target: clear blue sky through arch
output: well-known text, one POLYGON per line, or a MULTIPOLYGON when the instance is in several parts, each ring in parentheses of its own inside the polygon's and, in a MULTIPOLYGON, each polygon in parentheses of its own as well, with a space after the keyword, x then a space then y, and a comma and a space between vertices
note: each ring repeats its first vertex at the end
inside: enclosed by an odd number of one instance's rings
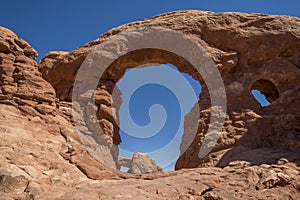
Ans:
POLYGON ((249 1, 233 0, 221 1, 223 0, 213 0, 209 1, 199 0, 163 0, 165 1, 157 0, 127 0, 113 0, 109 1, 89 0, 80 0, 76 1, 66 0, 53 0, 49 1, 31 0, 23 1, 17 0, 1 1, 0 25, 8 28, 14 31, 17 35, 30 43, 39 53, 38 61, 50 51, 70 51, 97 38, 102 34, 112 28, 129 22, 141 20, 163 13, 179 10, 204 10, 216 12, 239 12, 258 13, 282 15, 288 15, 300 17, 300 0, 295 0, 284 1, 282 0, 253 0, 249 1))
POLYGON ((156 160, 157 164, 164 168, 164 171, 174 170, 175 162, 178 158, 180 153, 180 146, 181 140, 184 130, 184 117, 198 101, 202 89, 200 83, 187 74, 179 72, 175 66, 167 63, 166 65, 152 66, 128 69, 121 80, 116 84, 121 92, 122 103, 119 112, 121 144, 119 145, 120 151, 120 156, 131 158, 134 152, 144 152, 148 153, 150 157, 156 160), (159 105, 166 111, 157 110, 151 114, 151 110, 155 105, 159 105), (155 124, 155 120, 163 121, 163 115, 166 115, 164 124, 155 124), (131 123, 127 121, 132 118, 133 125, 127 128, 131 123), (172 143, 166 152, 163 148, 172 143), (142 126, 136 130, 135 126, 142 126), (125 114, 128 109, 129 114, 125 114), (156 131, 157 127, 160 130, 156 131), (126 103, 128 100, 129 104, 126 103))

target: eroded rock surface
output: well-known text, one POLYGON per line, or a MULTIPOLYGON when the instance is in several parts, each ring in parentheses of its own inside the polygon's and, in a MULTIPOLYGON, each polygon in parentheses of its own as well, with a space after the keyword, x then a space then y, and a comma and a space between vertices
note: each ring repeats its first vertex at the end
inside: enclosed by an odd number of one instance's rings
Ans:
POLYGON ((139 22, 131 23, 111 30, 94 41, 71 52, 50 52, 38 65, 34 60, 38 54, 30 45, 8 29, 0 27, 0 194, 2 199, 166 199, 300 199, 299 155, 300 149, 300 78, 300 20, 294 17, 233 13, 216 13, 197 11, 181 11, 161 15, 139 22), (178 160, 176 165, 177 171, 164 173, 158 172, 141 175, 124 173, 112 168, 118 168, 118 150, 112 148, 121 142, 116 121, 115 110, 112 106, 118 99, 113 100, 111 94, 115 85, 128 67, 133 67, 150 62, 174 64, 181 71, 190 74, 202 84, 199 127, 189 127, 189 119, 193 119, 192 112, 186 116, 185 131, 182 141, 181 150, 192 139, 192 143, 178 160), (160 27, 176 30, 193 37, 211 54, 223 78, 227 97, 228 107, 226 119, 221 137, 211 153, 200 160, 198 155, 210 117, 210 106, 209 93, 201 76, 180 57, 157 50, 143 50, 124 56, 111 65, 100 81, 94 96, 95 105, 86 104, 86 110, 97 112, 97 119, 89 119, 80 128, 89 144, 101 144, 100 148, 91 145, 92 152, 110 152, 106 160, 100 160, 87 149, 74 126, 72 108, 72 88, 77 70, 90 51, 96 46, 119 32, 144 26, 160 27), (251 89, 258 89, 266 95, 272 105, 262 108, 251 94, 251 89), (99 124, 105 134, 96 140, 92 135, 95 124, 99 124), (198 132, 195 138, 189 138, 191 130, 198 132))
MULTIPOLYGON (((120 58, 112 64, 106 72, 100 87, 100 94, 106 94, 102 98, 96 97, 99 113, 103 112, 104 105, 110 105, 109 94, 117 81, 122 77, 126 68, 148 63, 172 63, 181 71, 190 74, 202 84, 201 100, 199 104, 201 111, 201 116, 196 138, 190 138, 196 127, 189 127, 188 119, 193 117, 186 116, 186 127, 181 149, 186 149, 184 145, 192 139, 193 141, 177 162, 176 169, 204 166, 223 166, 236 159, 248 160, 253 164, 274 163, 281 157, 286 157, 290 160, 299 163, 299 111, 297 104, 299 103, 300 50, 299 39, 299 19, 294 17, 233 13, 215 13, 196 11, 182 11, 160 15, 140 22, 135 22, 115 28, 94 41, 79 48, 49 63, 40 62, 40 69, 47 68, 49 73, 43 75, 53 86, 56 90, 59 99, 71 101, 72 86, 75 76, 64 77, 66 68, 71 74, 75 74, 83 60, 94 47, 120 32, 140 27, 157 27, 166 28, 182 32, 194 38, 211 54, 222 76, 225 86, 227 98, 227 115, 223 133, 212 153, 200 160, 198 154, 208 127, 211 111, 208 91, 202 78, 185 60, 167 52, 156 50, 140 50, 120 58), (264 93, 271 103, 268 107, 261 107, 251 94, 251 89, 257 89, 264 93), (259 154, 259 159, 255 156, 259 154)), ((105 133, 115 140, 114 145, 119 143, 118 127, 115 126, 105 133)), ((114 123, 108 113, 102 116, 113 125, 114 123)))
POLYGON ((132 158, 131 164, 129 169, 128 171, 129 173, 138 174, 145 174, 159 171, 163 171, 162 170, 158 165, 157 167, 155 160, 151 159, 147 153, 135 153, 132 158))

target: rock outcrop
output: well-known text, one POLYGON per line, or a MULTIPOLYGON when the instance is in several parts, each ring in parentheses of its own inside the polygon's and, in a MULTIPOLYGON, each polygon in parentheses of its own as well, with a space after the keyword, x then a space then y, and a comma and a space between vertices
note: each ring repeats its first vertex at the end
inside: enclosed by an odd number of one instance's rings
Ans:
MULTIPOLYGON (((179 12, 163 14, 150 19, 121 26, 110 31, 98 39, 75 50, 50 63, 40 62, 40 70, 47 68, 48 72, 42 76, 51 83, 56 90, 58 98, 70 102, 75 75, 83 60, 95 46, 107 40, 113 35, 123 31, 145 26, 166 28, 182 32, 194 38, 211 54, 223 78, 226 90, 227 100, 227 117, 222 135, 211 154, 200 160, 198 154, 207 130, 211 111, 209 97, 209 92, 201 76, 182 59, 162 51, 150 49, 137 51, 127 56, 120 58, 109 67, 101 83, 99 94, 106 94, 101 97, 96 97, 99 116, 99 121, 104 119, 111 128, 105 132, 117 146, 121 140, 117 128, 106 105, 111 106, 111 93, 116 83, 122 76, 127 68, 147 63, 172 63, 181 71, 190 74, 202 84, 202 91, 199 104, 201 111, 198 134, 186 151, 183 151, 176 165, 176 169, 204 166, 224 166, 234 160, 248 160, 253 164, 274 163, 282 157, 286 157, 290 160, 299 163, 299 110, 295 107, 299 101, 299 72, 300 61, 298 19, 293 17, 250 14, 230 13, 220 14, 196 11, 183 11, 179 12), (260 90, 273 103, 266 108, 261 107, 251 94, 252 89, 260 90), (66 68, 71 73, 66 77, 65 72, 66 68)), ((190 136, 195 127, 185 129, 181 149, 185 149, 186 142, 191 140, 190 136)), ((186 127, 190 127, 187 120, 186 127)))
POLYGON ((70 52, 50 52, 37 64, 35 60, 37 53, 30 45, 8 29, 0 27, 0 194, 3 199, 165 199, 300 199, 300 154, 300 86, 300 20, 293 17, 235 13, 216 13, 197 11, 181 11, 159 15, 143 21, 127 24, 111 30, 92 42, 70 52), (181 71, 191 75, 202 84, 199 106, 201 111, 196 138, 190 138, 190 133, 196 127, 189 127, 189 119, 194 119, 193 110, 186 116, 185 131, 182 141, 181 150, 192 139, 193 141, 182 154, 176 164, 177 172, 157 172, 145 174, 131 174, 118 171, 118 149, 114 149, 121 141, 115 113, 118 107, 112 108, 113 103, 112 92, 115 85, 129 67, 133 67, 150 62, 174 64, 181 71), (120 32, 144 26, 173 29, 194 38, 211 54, 223 78, 227 97, 227 112, 222 135, 212 152, 203 158, 197 156, 206 133, 211 111, 209 93, 202 77, 180 57, 159 50, 149 49, 134 52, 118 59, 107 69, 94 94, 95 105, 86 104, 86 110, 97 112, 97 119, 88 119, 88 123, 81 127, 87 133, 84 137, 92 151, 88 151, 74 126, 72 108, 72 90, 77 71, 88 54, 99 44, 120 32), (252 89, 260 90, 272 104, 266 107, 261 107, 250 94, 252 89), (105 136, 96 140, 92 135, 94 125, 99 123, 105 136), (99 152, 108 155, 104 160, 96 159, 99 152))
POLYGON ((128 168, 128 173, 139 174, 144 174, 151 173, 155 172, 162 171, 162 168, 155 163, 157 162, 153 159, 151 159, 147 153, 143 153, 137 152, 133 154, 132 158, 127 158, 119 156, 118 162, 120 166, 127 168, 128 168))
POLYGON ((158 165, 157 167, 155 160, 151 159, 148 155, 147 153, 135 153, 132 158, 131 164, 129 169, 128 171, 129 173, 140 174, 144 174, 151 173, 159 171, 163 171, 162 170, 158 165))
POLYGON ((26 41, 17 37, 14 33, 7 29, 1 27, 0 32, 1 30, 0 57, 1 70, 0 79, 1 84, 0 97, 1 104, 5 104, 17 106, 29 114, 36 114, 34 115, 50 113, 54 111, 56 95, 52 86, 42 78, 42 74, 38 70, 38 64, 34 61, 38 54, 26 41))

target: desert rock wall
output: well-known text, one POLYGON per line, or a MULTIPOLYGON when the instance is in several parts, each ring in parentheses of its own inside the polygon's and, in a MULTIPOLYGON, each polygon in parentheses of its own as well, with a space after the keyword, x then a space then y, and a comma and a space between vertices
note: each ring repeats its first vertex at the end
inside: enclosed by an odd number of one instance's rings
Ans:
MULTIPOLYGON (((150 62, 163 63, 173 63, 181 72, 188 73, 201 83, 203 91, 200 96, 199 106, 201 110, 201 116, 197 135, 192 144, 179 159, 176 166, 177 169, 189 167, 206 166, 222 166, 230 161, 225 159, 220 162, 221 157, 226 154, 234 160, 238 158, 247 160, 254 164, 259 164, 263 162, 274 163, 283 156, 287 156, 292 160, 299 160, 296 152, 299 151, 299 134, 299 111, 296 105, 299 100, 299 87, 300 46, 299 19, 287 16, 275 16, 256 14, 228 13, 215 13, 199 11, 179 11, 179 12, 163 14, 143 21, 130 23, 113 29, 101 36, 96 40, 81 47, 69 53, 50 53, 38 64, 44 78, 52 84, 56 91, 58 99, 70 101, 76 72, 87 55, 97 45, 107 40, 112 36, 124 31, 142 27, 151 27, 166 28, 178 31, 192 37, 210 53, 221 74, 225 86, 227 98, 227 115, 223 133, 212 153, 203 159, 199 159, 197 154, 205 134, 210 117, 210 100, 208 91, 202 77, 183 59, 169 53, 153 49, 143 50, 130 53, 118 59, 108 68, 98 89, 101 97, 96 97, 98 106, 99 120, 106 120, 106 127, 114 125, 109 109, 112 101, 110 95, 116 83, 125 72, 126 68, 133 67, 150 62), (260 90, 272 104, 267 107, 261 107, 251 94, 252 89, 260 90), (251 154, 252 149, 263 155, 259 159, 255 158, 257 153, 251 154), (284 153, 276 154, 277 148, 284 149, 284 153), (231 151, 238 156, 233 159, 231 151), (278 155, 270 158, 269 154, 278 155), (69 72, 66 77, 65 71, 69 72), (269 148, 266 152, 264 148, 269 148)), ((121 141, 118 134, 118 130, 116 126, 105 133, 117 144, 121 141)), ((185 129, 181 150, 190 138, 191 132, 195 130, 193 126, 185 129)), ((193 117, 186 116, 187 120, 193 117)))
POLYGON ((300 20, 294 17, 236 13, 217 13, 198 11, 180 11, 159 15, 142 21, 130 23, 113 29, 91 42, 70 52, 51 52, 38 63, 35 61, 37 53, 28 43, 6 28, 0 27, 0 196, 7 199, 140 199, 299 199, 300 127, 300 40, 300 20), (185 130, 180 147, 182 154, 177 161, 176 166, 177 171, 140 174, 125 173, 113 168, 118 168, 118 149, 112 149, 121 142, 115 113, 121 103, 120 99, 113 99, 112 92, 117 82, 125 73, 125 69, 149 62, 172 63, 182 72, 190 74, 201 83, 203 89, 199 103, 200 112, 199 127, 190 126, 195 117, 194 108, 185 118, 185 130), (94 95, 95 105, 87 105, 86 110, 95 111, 98 117, 80 127, 87 133, 92 133, 96 123, 103 130, 104 136, 98 142, 92 137, 84 137, 92 144, 97 145, 103 138, 107 143, 103 146, 88 146, 94 150, 95 156, 87 149, 74 126, 72 107, 72 89, 78 69, 89 53, 97 46, 122 31, 134 29, 139 27, 149 27, 166 28, 181 32, 193 38, 210 53, 221 74, 226 89, 227 103, 226 118, 221 136, 210 154, 200 159, 198 153, 208 128, 211 110, 210 95, 204 80, 190 64, 180 57, 169 52, 153 49, 132 52, 116 60, 107 70, 101 79, 94 95), (266 107, 261 107, 251 94, 252 89, 260 90, 272 104, 266 107), (105 152, 107 157, 103 162, 96 157, 99 152, 105 152), (190 137, 193 131, 197 131, 196 137, 190 137), (191 145, 185 145, 192 140, 191 145), (114 164, 108 166, 106 162, 114 164))

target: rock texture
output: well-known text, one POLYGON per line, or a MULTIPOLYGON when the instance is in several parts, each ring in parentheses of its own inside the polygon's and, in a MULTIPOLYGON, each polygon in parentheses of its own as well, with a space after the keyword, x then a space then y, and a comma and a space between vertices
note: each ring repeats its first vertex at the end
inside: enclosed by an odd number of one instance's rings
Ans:
POLYGON ((139 174, 143 174, 150 173, 158 171, 162 171, 162 169, 158 166, 156 164, 155 160, 154 160, 149 157, 147 153, 135 153, 132 158, 130 169, 127 171, 130 173, 139 174))
MULTIPOLYGON (((42 61, 39 66, 42 72, 45 67, 50 70, 42 76, 51 83, 56 90, 60 99, 70 101, 71 99, 72 86, 75 76, 66 77, 64 72, 67 68, 71 74, 75 74, 86 55, 97 45, 114 35, 122 31, 144 26, 168 28, 179 31, 193 37, 210 52, 221 73, 225 85, 228 105, 227 118, 222 136, 210 155, 202 159, 198 159, 198 153, 207 129, 210 116, 210 108, 209 93, 201 76, 184 60, 173 54, 157 50, 141 50, 122 57, 112 64, 106 73, 101 83, 99 94, 106 94, 102 97, 97 97, 98 113, 109 113, 106 106, 112 103, 110 94, 115 83, 122 77, 126 68, 148 63, 171 63, 178 67, 180 71, 190 74, 202 84, 202 91, 199 104, 201 110, 201 117, 197 136, 195 139, 189 137, 195 128, 189 127, 187 119, 181 150, 185 144, 192 139, 193 143, 187 150, 183 152, 176 165, 176 169, 204 166, 223 166, 234 160, 248 160, 253 164, 274 163, 282 157, 286 157, 290 160, 299 163, 299 111, 296 106, 299 101, 299 69, 300 63, 299 46, 299 19, 293 17, 261 15, 256 14, 248 15, 237 13, 230 13, 220 14, 196 11, 182 11, 173 13, 163 14, 147 20, 132 23, 113 29, 96 40, 79 48, 60 58, 48 63, 42 61), (269 107, 262 108, 252 95, 251 89, 261 90, 272 103, 269 107)), ((110 124, 110 130, 106 130, 106 134, 119 145, 120 140, 117 126, 112 126, 115 120, 108 114, 101 114, 99 120, 106 119, 110 124)))
POLYGON ((34 60, 38 54, 27 42, 17 37, 14 33, 7 29, 0 27, 1 34, 0 37, 1 42, 0 45, 0 62, 1 66, 0 71, 1 72, 0 77, 1 86, 0 95, 0 100, 2 104, 7 104, 17 106, 29 114, 43 114, 52 112, 56 96, 53 87, 43 79, 41 74, 38 70, 38 65, 34 60))
MULTIPOLYGON (((32 47, 9 30, 0 27, 0 194, 3 199, 150 199, 300 199, 300 154, 300 86, 300 20, 294 17, 233 13, 216 13, 197 11, 181 11, 159 15, 143 21, 131 23, 111 30, 94 41, 71 52, 51 52, 37 64, 34 60, 38 54, 32 47), (228 104, 227 116, 221 138, 211 153, 202 159, 197 158, 210 117, 210 106, 209 93, 201 76, 180 57, 158 50, 150 49, 133 52, 120 58, 110 66, 100 81, 94 96, 96 106, 87 105, 86 109, 95 110, 98 118, 90 121, 85 128, 87 133, 93 129, 93 124, 99 123, 104 133, 105 140, 96 141, 90 136, 90 144, 96 144, 100 141, 108 141, 105 145, 111 152, 111 157, 114 161, 118 155, 117 149, 109 149, 113 144, 117 145, 121 142, 114 112, 119 107, 111 108, 113 100, 111 94, 116 83, 122 76, 127 68, 150 62, 174 64, 181 71, 190 74, 203 85, 199 103, 201 112, 196 138, 192 138, 193 142, 177 161, 176 167, 178 171, 143 174, 129 174, 111 168, 89 153, 80 140, 74 125, 71 108, 72 88, 77 70, 90 51, 96 46, 119 32, 145 26, 160 27, 176 30, 193 37, 211 53, 225 83, 228 104), (267 107, 261 107, 251 95, 251 89, 259 89, 272 104, 267 107)), ((188 126, 189 118, 193 118, 193 111, 186 116, 185 131, 182 141, 181 150, 189 139, 189 132, 196 128, 188 126)), ((117 162, 115 168, 119 167, 117 162)))
POLYGON ((118 158, 118 162, 120 166, 122 166, 126 168, 128 168, 128 173, 139 174, 144 174, 151 173, 155 172, 162 171, 162 169, 161 167, 157 165, 155 160, 151 159, 147 153, 143 153, 137 152, 133 154, 132 158, 127 158, 119 156, 118 158))

